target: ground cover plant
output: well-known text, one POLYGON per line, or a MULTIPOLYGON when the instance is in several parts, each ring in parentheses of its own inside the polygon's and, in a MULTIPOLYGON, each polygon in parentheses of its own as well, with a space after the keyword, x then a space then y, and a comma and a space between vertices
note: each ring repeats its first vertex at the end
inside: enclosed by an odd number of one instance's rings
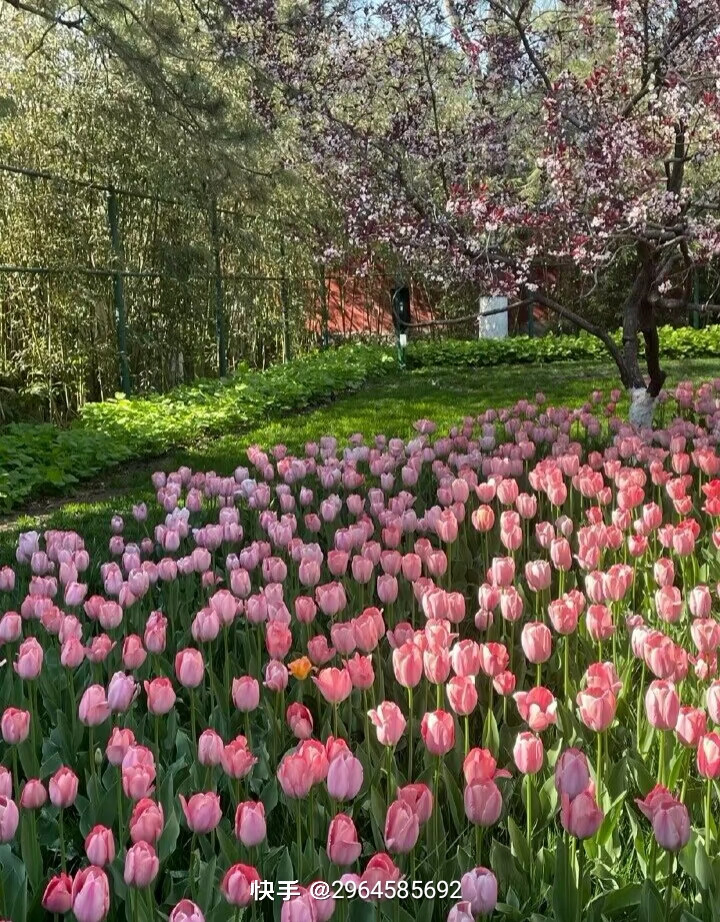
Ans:
POLYGON ((409 439, 324 436, 295 454, 282 445, 249 448, 248 463, 227 477, 184 469, 153 474, 154 502, 108 522, 107 545, 89 549, 77 531, 20 534, 13 561, 0 570, 3 710, 0 812, 1 917, 19 920, 73 912, 78 922, 104 919, 222 920, 249 915, 318 922, 331 916, 469 920, 494 913, 510 919, 713 919, 717 911, 717 780, 720 770, 717 592, 720 504, 719 381, 698 388, 683 383, 665 403, 662 429, 637 433, 616 415, 615 393, 573 409, 548 406, 543 397, 463 419, 447 435, 422 418, 409 439))
POLYGON ((246 429, 272 418, 303 410, 357 389, 370 379, 380 380, 395 364, 387 350, 360 345, 350 345, 320 353, 314 353, 282 365, 272 366, 264 372, 241 372, 226 380, 203 381, 149 397, 127 399, 120 395, 115 399, 86 405, 80 419, 66 430, 49 424, 11 424, 0 429, 0 512, 6 512, 49 490, 61 490, 130 459, 140 459, 160 455, 174 447, 191 445, 218 434, 246 429))

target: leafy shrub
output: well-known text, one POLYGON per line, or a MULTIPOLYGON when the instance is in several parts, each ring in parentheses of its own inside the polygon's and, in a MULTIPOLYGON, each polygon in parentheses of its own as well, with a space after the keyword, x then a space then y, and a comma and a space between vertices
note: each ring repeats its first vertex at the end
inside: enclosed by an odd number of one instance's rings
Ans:
POLYGON ((206 437, 242 431, 269 419, 306 408, 358 389, 369 379, 381 376, 396 365, 390 352, 366 346, 352 345, 320 353, 313 353, 283 365, 273 366, 264 372, 244 372, 228 380, 203 381, 149 398, 117 397, 104 403, 86 405, 80 420, 65 430, 46 424, 12 424, 0 430, 0 512, 6 512, 39 493, 61 489, 128 459, 157 456, 176 446, 189 446, 206 437))
MULTIPOLYGON (((410 368, 431 367, 488 367, 500 365, 546 363, 561 361, 587 361, 607 358, 607 352, 602 342, 594 337, 584 333, 574 336, 546 336, 537 338, 520 336, 499 340, 486 339, 466 341, 452 340, 412 342, 407 351, 407 363, 410 368)), ((720 356, 720 324, 700 329, 663 327, 660 331, 662 357, 675 359, 720 356)), ((622 335, 618 332, 614 337, 619 344, 622 335)))

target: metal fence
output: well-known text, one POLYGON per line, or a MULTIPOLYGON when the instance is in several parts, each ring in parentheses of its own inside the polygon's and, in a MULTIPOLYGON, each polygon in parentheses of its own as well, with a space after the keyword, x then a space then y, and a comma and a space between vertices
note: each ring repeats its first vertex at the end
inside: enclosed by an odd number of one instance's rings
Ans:
POLYGON ((318 334, 302 320, 311 311, 327 327, 327 277, 312 262, 298 238, 298 230, 262 214, 252 214, 199 190, 185 190, 177 197, 0 162, 0 378, 23 378, 41 392, 69 384, 59 372, 60 363, 78 368, 77 394, 66 394, 66 405, 106 396, 119 386, 128 395, 134 389, 162 389, 183 380, 216 374, 223 376, 244 360, 260 366, 277 357, 286 359, 318 334))

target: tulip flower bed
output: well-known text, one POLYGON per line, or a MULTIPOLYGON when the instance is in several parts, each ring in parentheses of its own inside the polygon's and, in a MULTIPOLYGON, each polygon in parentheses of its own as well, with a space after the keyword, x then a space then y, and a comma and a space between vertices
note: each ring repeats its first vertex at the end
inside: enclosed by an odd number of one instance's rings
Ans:
POLYGON ((20 534, 14 561, 0 568, 2 683, 0 794, 0 919, 122 920, 316 922, 376 919, 465 922, 493 915, 513 920, 716 920, 720 881, 718 804, 720 685, 717 675, 720 520, 720 380, 696 390, 683 384, 667 403, 665 428, 638 434, 621 421, 600 393, 579 410, 547 407, 542 397, 463 421, 445 437, 421 419, 411 440, 322 437, 295 457, 283 446, 248 449, 249 465, 228 477, 182 469, 152 476, 158 504, 110 521, 106 548, 85 547, 82 536, 70 531, 20 534))

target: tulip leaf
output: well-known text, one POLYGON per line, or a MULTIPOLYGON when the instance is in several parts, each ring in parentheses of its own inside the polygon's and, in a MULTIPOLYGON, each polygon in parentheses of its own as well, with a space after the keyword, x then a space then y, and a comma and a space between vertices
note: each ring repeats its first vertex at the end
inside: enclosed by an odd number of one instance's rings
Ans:
POLYGON ((531 853, 526 836, 520 829, 512 816, 508 816, 508 830, 510 837, 512 853, 519 861, 522 868, 529 868, 531 863, 531 853))
POLYGON ((623 810, 626 795, 623 793, 614 800, 607 812, 596 835, 597 843, 601 846, 605 846, 616 827, 623 810))
POLYGON ((664 909, 661 896, 655 884, 647 878, 642 885, 638 918, 639 922, 656 922, 664 917, 664 909))
POLYGON ((162 863, 174 851, 180 832, 180 827, 175 809, 171 809, 170 812, 165 814, 165 824, 162 833, 158 842, 158 857, 162 863))
POLYGON ((273 776, 268 781, 263 788, 259 798, 263 803, 266 816, 270 814, 277 804, 279 799, 277 778, 273 776))
POLYGON ((355 898, 350 901, 349 912, 349 922, 376 922, 377 903, 360 899, 361 898, 355 898))
POLYGON ((458 831, 462 830, 465 825, 465 819, 463 795, 455 779, 446 764, 443 765, 444 783, 444 787, 447 794, 455 830, 458 831))
POLYGON ((22 859, 25 865, 33 892, 37 892, 41 882, 43 873, 43 866, 39 843, 36 831, 36 815, 34 811, 23 811, 20 834, 22 859))
POLYGON ((209 862, 201 862, 198 874, 200 882, 199 897, 198 901, 200 905, 209 911, 213 903, 213 897, 217 887, 216 882, 216 874, 217 856, 215 854, 209 862))
POLYGON ((2 878, 2 887, 5 898, 5 910, 12 922, 24 922, 27 915, 27 876, 24 863, 12 852, 10 845, 2 844, 0 848, 0 874, 2 878))
POLYGON ((574 871, 570 867, 569 852, 562 837, 556 842, 555 857, 555 875, 552 890, 552 903, 556 922, 575 922, 577 915, 576 905, 578 897, 574 871))
POLYGON ((642 895, 642 889, 640 884, 632 884, 602 895, 599 899, 601 902, 603 915, 608 916, 612 916, 616 914, 624 914, 629 910, 633 910, 639 905, 642 895))
POLYGON ((484 748, 489 749, 496 758, 499 752, 499 733, 494 711, 488 711, 486 715, 485 720, 482 739, 484 748))

